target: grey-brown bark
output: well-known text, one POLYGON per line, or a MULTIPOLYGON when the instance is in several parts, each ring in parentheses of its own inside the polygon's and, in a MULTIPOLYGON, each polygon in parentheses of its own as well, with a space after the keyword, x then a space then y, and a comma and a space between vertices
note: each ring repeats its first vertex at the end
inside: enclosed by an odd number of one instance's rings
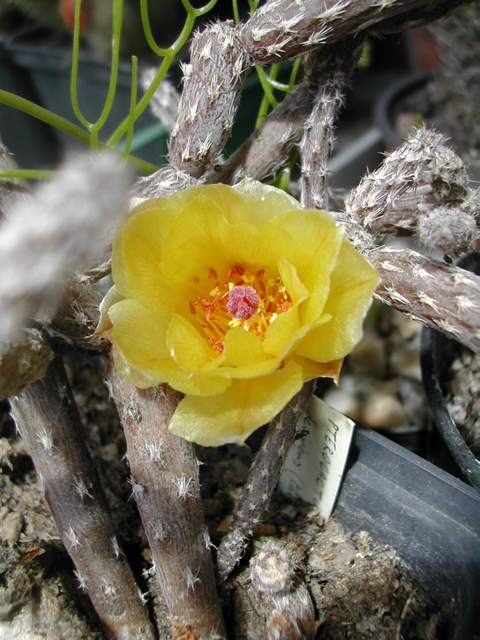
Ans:
POLYGON ((44 380, 33 383, 11 401, 13 414, 19 431, 31 456, 61 537, 76 566, 81 587, 87 591, 101 620, 113 636, 120 640, 153 640, 154 636, 146 611, 142 605, 134 577, 118 545, 97 473, 85 445, 78 413, 62 363, 56 359, 50 366, 44 380))
POLYGON ((198 474, 198 463, 192 444, 170 433, 168 429, 169 422, 181 396, 166 386, 141 391, 112 373, 113 394, 125 432, 127 444, 127 455, 131 472, 132 494, 137 504, 153 558, 152 571, 156 576, 171 617, 173 637, 181 637, 190 630, 193 637, 206 639, 225 636, 216 590, 209 534, 204 522, 198 474))

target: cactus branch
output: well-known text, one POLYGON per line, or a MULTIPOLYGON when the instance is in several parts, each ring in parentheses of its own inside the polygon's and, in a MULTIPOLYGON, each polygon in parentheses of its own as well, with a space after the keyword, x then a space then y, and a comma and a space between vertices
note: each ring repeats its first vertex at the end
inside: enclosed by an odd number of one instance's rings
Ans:
POLYGON ((178 170, 169 165, 167 165, 148 177, 138 179, 133 190, 134 197, 148 199, 152 198, 165 197, 173 194, 178 191, 194 185, 199 184, 198 180, 183 172, 178 170))
POLYGON ((315 609, 308 589, 300 578, 298 570, 299 560, 297 551, 273 539, 269 539, 252 559, 250 563, 250 573, 253 586, 268 607, 269 613, 266 624, 267 634, 267 640, 278 640, 278 638, 288 638, 292 640, 313 640, 316 636, 318 623, 315 619, 315 609))
POLYGON ((170 163, 176 168, 194 177, 200 177, 205 171, 216 163, 230 134, 238 104, 244 75, 250 61, 237 41, 236 30, 230 23, 215 23, 193 37, 191 49, 191 64, 184 66, 184 87, 180 101, 178 118, 171 135, 169 153, 170 163))
POLYGON ((480 352, 480 277, 461 268, 447 265, 410 250, 398 250, 384 248, 371 251, 368 256, 383 280, 376 291, 376 297, 385 303, 395 308, 457 340, 470 349, 476 352, 480 352))
POLYGON ((245 177, 261 180, 271 177, 288 159, 294 147, 301 139, 304 123, 311 111, 313 103, 313 94, 309 81, 305 80, 298 86, 267 116, 260 128, 255 131, 229 158, 218 170, 213 170, 207 177, 207 182, 221 182, 229 184, 234 184, 245 177))
POLYGON ((467 203, 469 192, 469 182, 468 175, 462 160, 447 145, 445 137, 437 132, 421 127, 415 131, 403 145, 388 155, 379 168, 371 174, 367 174, 356 188, 350 193, 345 206, 347 218, 363 227, 369 232, 381 238, 383 234, 395 232, 399 230, 405 233, 415 231, 419 217, 423 211, 442 206, 456 207, 467 203))
POLYGON ((2 310, 2 322, 0 326, 0 343, 14 341, 23 327, 33 318, 47 320, 51 318, 60 301, 69 278, 75 270, 91 266, 102 254, 111 237, 112 230, 126 209, 129 180, 128 173, 114 156, 109 154, 98 154, 94 156, 80 156, 67 163, 59 172, 56 178, 43 186, 31 197, 15 201, 0 229, 0 269, 2 276, 0 283, 0 303, 2 310))
POLYGON ((307 2, 293 2, 289 0, 269 0, 241 27, 239 35, 245 50, 258 65, 281 61, 304 54, 320 46, 340 41, 351 35, 374 27, 378 31, 382 31, 383 22, 386 21, 388 30, 400 30, 439 16, 466 2, 462 0, 440 0, 433 5, 429 0, 362 0, 311 0, 307 2))
POLYGON ((299 393, 290 401, 279 415, 271 422, 260 448, 251 467, 247 481, 242 494, 235 508, 231 528, 220 544, 218 555, 219 572, 222 579, 226 580, 239 562, 244 554, 256 526, 262 522, 268 511, 273 493, 277 485, 281 469, 287 453, 294 440, 297 426, 306 406, 306 402, 312 392, 312 383, 307 383, 299 393))
POLYGON ((13 344, 4 344, 0 356, 0 399, 4 399, 14 395, 18 395, 26 385, 43 378, 49 364, 53 358, 53 352, 38 329, 27 329, 22 332, 19 340, 13 344))
POLYGON ((300 144, 301 166, 301 197, 302 205, 306 208, 325 209, 329 207, 329 198, 327 182, 328 168, 328 161, 335 141, 334 130, 338 114, 343 105, 345 87, 354 69, 360 50, 364 38, 355 38, 330 48, 328 58, 321 60, 318 55, 311 54, 310 59, 313 69, 320 73, 319 65, 320 60, 323 67, 321 73, 322 77, 318 79, 319 88, 316 94, 312 110, 305 122, 304 133, 300 144))
POLYGON ((100 618, 113 637, 120 640, 153 640, 154 636, 146 611, 142 606, 134 578, 124 556, 120 554, 103 493, 96 470, 85 446, 78 413, 62 363, 56 359, 49 367, 45 380, 33 383, 11 401, 13 415, 20 433, 32 458, 38 475, 45 489, 45 494, 60 534, 100 618))
POLYGON ((133 494, 140 513, 153 558, 153 567, 170 614, 172 627, 191 629, 192 637, 208 639, 225 636, 216 589, 208 532, 204 523, 198 473, 198 464, 192 444, 170 433, 167 427, 180 398, 179 394, 164 386, 142 391, 111 373, 113 394, 125 432, 127 444, 127 455, 131 470, 133 494))

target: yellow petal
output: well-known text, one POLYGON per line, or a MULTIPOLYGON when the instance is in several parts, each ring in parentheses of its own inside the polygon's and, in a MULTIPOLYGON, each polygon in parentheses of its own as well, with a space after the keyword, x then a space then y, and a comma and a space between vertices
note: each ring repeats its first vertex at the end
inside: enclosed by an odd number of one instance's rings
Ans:
POLYGON ((121 351, 114 345, 112 350, 113 362, 118 375, 126 380, 138 388, 143 389, 150 388, 158 384, 156 378, 149 375, 145 372, 130 365, 121 351))
POLYGON ((278 263, 278 271, 281 279, 293 303, 297 303, 301 302, 307 298, 309 294, 307 289, 299 278, 296 267, 288 261, 285 257, 281 257, 278 263))
POLYGON ((138 290, 146 287, 154 292, 158 274, 158 266, 161 258, 163 241, 168 229, 176 215, 175 201, 179 204, 177 196, 173 202, 169 199, 158 199, 148 201, 133 210, 131 214, 122 227, 113 244, 112 261, 112 277, 117 288, 124 297, 135 295, 138 290))
POLYGON ((293 360, 302 367, 304 382, 324 377, 332 378, 337 384, 343 363, 343 360, 337 360, 325 363, 321 363, 299 356, 293 356, 293 360))
POLYGON ((146 370, 153 371, 158 360, 169 356, 166 344, 166 333, 168 326, 169 318, 156 315, 132 298, 119 301, 110 307, 108 314, 113 326, 112 333, 113 342, 118 346, 128 361, 135 366, 146 370))
POLYGON ((196 375, 182 369, 178 365, 171 357, 167 349, 166 336, 169 322, 168 318, 160 318, 133 299, 125 299, 110 308, 109 315, 113 325, 112 334, 112 340, 121 354, 124 361, 120 373, 133 384, 140 387, 146 387, 166 382, 175 389, 181 392, 208 396, 220 393, 230 386, 231 382, 227 377, 213 375, 208 376, 196 375))
POLYGON ((276 370, 280 364, 280 359, 268 356, 263 349, 263 344, 259 337, 239 327, 236 327, 229 330, 225 336, 224 345, 224 359, 218 369, 215 369, 215 374, 234 379, 244 379, 262 376, 269 374, 276 370))
POLYGON ((265 358, 262 346, 262 342, 259 337, 247 331, 240 327, 235 327, 230 329, 225 336, 224 343, 224 359, 223 366, 240 367, 254 363, 265 358))
POLYGON ((124 299, 114 284, 107 292, 101 302, 99 308, 99 319, 93 336, 93 340, 101 340, 111 329, 111 322, 108 313, 112 305, 124 299))
POLYGON ((184 370, 194 373, 209 370, 218 366, 223 359, 219 354, 212 349, 205 339, 190 322, 178 314, 173 314, 170 321, 166 334, 166 339, 167 349, 174 361, 184 370))
POLYGON ((284 353, 286 346, 292 343, 294 337, 300 328, 298 306, 296 305, 287 311, 280 314, 272 323, 267 330, 264 341, 263 346, 265 353, 277 357, 284 353))
POLYGON ((331 321, 314 330, 304 338, 296 350, 298 354, 320 362, 327 362, 345 357, 353 348, 362 337, 362 324, 367 311, 371 303, 372 295, 379 281, 378 275, 369 262, 358 253, 354 249, 348 241, 344 239, 335 269, 332 275, 329 296, 323 311, 332 315, 331 321))
POLYGON ((204 446, 217 446, 229 443, 242 443, 254 430, 273 419, 296 393, 302 388, 302 367, 292 361, 269 376, 260 379, 236 380, 225 393, 207 399, 188 396, 181 401, 174 414, 169 429, 177 435, 204 446))

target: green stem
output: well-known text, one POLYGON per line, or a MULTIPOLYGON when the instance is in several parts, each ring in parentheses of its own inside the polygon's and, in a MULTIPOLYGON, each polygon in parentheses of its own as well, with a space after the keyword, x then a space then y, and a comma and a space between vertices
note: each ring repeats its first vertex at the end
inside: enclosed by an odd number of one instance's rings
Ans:
POLYGON ((133 138, 134 124, 133 115, 137 98, 137 68, 138 58, 134 55, 132 55, 131 62, 131 90, 130 95, 129 120, 130 120, 127 132, 127 138, 124 149, 124 154, 127 158, 131 150, 133 138))
POLYGON ((146 40, 154 53, 164 58, 149 87, 134 109, 133 115, 129 114, 118 126, 107 141, 109 145, 116 146, 128 130, 133 118, 133 123, 135 123, 148 106, 162 80, 164 79, 174 59, 186 43, 194 27, 196 18, 205 14, 213 8, 216 4, 218 0, 211 0, 202 7, 197 9, 191 6, 189 0, 182 0, 183 5, 187 11, 187 15, 182 29, 177 39, 167 50, 157 46, 151 30, 148 9, 148 0, 141 0, 140 4, 142 23, 146 40))
MULTIPOLYGON (((188 14, 181 32, 174 44, 169 49, 168 55, 165 56, 157 72, 148 89, 138 103, 133 113, 134 122, 139 118, 148 106, 154 94, 161 82, 165 77, 177 53, 183 48, 191 33, 195 23, 195 18, 192 14, 188 14)), ((113 146, 118 144, 121 139, 126 132, 128 127, 129 118, 127 116, 120 124, 107 141, 108 144, 113 146)))
MULTIPOLYGON (((255 125, 255 130, 259 128, 263 123, 268 113, 270 105, 271 104, 263 85, 262 83, 262 87, 264 90, 264 95, 261 102, 255 125)), ((275 80, 278 74, 280 68, 279 64, 273 64, 270 70, 269 77, 274 80, 275 80)), ((262 82, 261 76, 259 75, 260 82, 262 82)), ((256 68, 258 74, 258 64, 256 68)), ((269 88, 271 94, 270 86, 269 88)))
POLYGON ((240 15, 238 7, 238 0, 232 0, 232 8, 234 20, 236 24, 239 24, 241 20, 240 19, 240 15))
MULTIPOLYGON (((269 79, 262 66, 258 65, 255 65, 255 69, 257 73, 258 77, 266 98, 268 99, 269 105, 270 107, 275 108, 278 104, 278 102, 274 95, 270 86, 268 80, 269 79)), ((279 64, 274 64, 271 69, 270 76, 271 79, 275 79, 275 78, 278 73, 279 64), (274 67, 278 67, 275 70, 275 75, 273 75, 274 71, 274 67)))
POLYGON ((209 0, 204 6, 200 8, 196 8, 192 6, 189 0, 181 0, 184 7, 188 14, 193 14, 194 18, 200 17, 204 15, 214 8, 217 3, 217 0, 209 0))
POLYGON ((280 172, 279 176, 277 180, 277 187, 283 190, 288 193, 290 182, 291 174, 291 170, 290 166, 285 166, 280 172))
POLYGON ((83 114, 80 107, 78 97, 78 77, 79 55, 80 31, 80 17, 82 0, 75 0, 74 28, 73 35, 72 58, 72 64, 70 78, 70 99, 73 112, 77 119, 83 126, 86 130, 90 131, 92 125, 83 114))
POLYGON ((90 132, 90 146, 93 148, 99 148, 99 133, 102 128, 109 117, 115 96, 118 79, 121 33, 123 18, 123 0, 113 0, 112 41, 112 50, 110 75, 106 98, 100 115, 95 123, 90 123, 83 114, 80 107, 78 97, 78 79, 79 57, 80 27, 80 13, 82 0, 75 0, 75 13, 71 72, 70 83, 70 93, 72 109, 79 122, 90 132))
POLYGON ((141 20, 145 38, 148 44, 151 49, 157 56, 162 57, 169 55, 169 48, 165 48, 159 47, 155 41, 151 27, 148 6, 148 0, 140 0, 140 8, 141 20))
POLYGON ((118 78, 121 34, 123 19, 123 0, 113 0, 112 42, 111 69, 107 94, 103 109, 97 121, 92 128, 92 142, 98 147, 98 134, 106 122, 111 112, 116 92, 118 78))
POLYGON ((47 179, 53 176, 56 172, 49 170, 21 169, 14 169, 10 170, 6 170, 0 171, 0 180, 5 179, 12 179, 14 178, 30 180, 40 180, 47 179))
POLYGON ((164 58, 161 65, 158 70, 148 89, 138 103, 135 108, 132 114, 124 119, 117 128, 111 135, 107 141, 107 145, 112 146, 116 146, 127 131, 133 119, 133 124, 140 117, 149 104, 159 85, 166 75, 170 67, 173 57, 171 55, 164 58))
MULTIPOLYGON (((59 130, 88 145, 90 142, 90 137, 89 133, 74 123, 26 99, 4 90, 0 90, 0 104, 11 107, 43 122, 54 128, 59 130)), ((140 171, 148 174, 155 171, 160 167, 136 157, 129 157, 127 161, 140 171)), ((110 145, 101 145, 103 147, 110 145)))
POLYGON ((293 89, 297 81, 298 74, 300 70, 302 62, 302 60, 299 56, 299 58, 296 58, 293 64, 290 76, 287 93, 290 93, 293 89))
POLYGON ((272 79, 270 77, 266 76, 266 80, 268 83, 273 89, 281 91, 285 93, 289 91, 289 85, 272 79))
POLYGON ((52 127, 62 131, 70 136, 89 145, 90 139, 89 133, 74 123, 61 116, 57 115, 25 98, 4 90, 0 90, 0 104, 8 106, 25 113, 37 119, 42 121, 52 127))

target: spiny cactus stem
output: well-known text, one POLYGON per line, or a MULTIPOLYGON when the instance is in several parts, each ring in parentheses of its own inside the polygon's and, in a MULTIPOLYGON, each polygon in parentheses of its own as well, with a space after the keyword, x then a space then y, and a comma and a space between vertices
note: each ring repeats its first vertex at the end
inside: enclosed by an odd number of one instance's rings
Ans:
POLYGON ((367 255, 383 279, 376 291, 376 297, 387 304, 457 340, 475 352, 480 352, 480 277, 461 268, 447 265, 410 250, 398 250, 384 248, 374 250, 367 255))
POLYGON ((280 472, 287 453, 294 440, 298 423, 305 410, 306 403, 312 392, 312 383, 307 383, 299 393, 290 401, 279 415, 271 422, 260 448, 255 457, 245 486, 234 511, 231 527, 219 546, 218 559, 219 570, 222 580, 226 580, 244 555, 250 539, 254 533, 255 527, 263 521, 268 511, 273 493, 278 483, 280 472))
POLYGON ((146 199, 155 198, 166 197, 175 193, 180 190, 199 184, 199 181, 186 173, 178 170, 168 165, 161 168, 156 172, 150 176, 138 179, 133 190, 132 195, 136 198, 142 198, 146 199))
POLYGON ((466 205, 469 192, 469 184, 468 175, 462 160, 447 144, 446 138, 438 132, 421 127, 412 133, 408 140, 386 157, 378 169, 364 177, 360 183, 350 194, 345 203, 346 217, 365 228, 369 232, 378 236, 400 229, 404 231, 414 231, 417 225, 417 220, 423 211, 442 206, 456 207, 466 205))
POLYGON ((428 0, 311 0, 303 2, 294 2, 290 0, 268 0, 240 29, 239 36, 246 51, 257 64, 267 64, 286 60, 308 52, 320 46, 340 41, 351 35, 374 27, 377 32, 381 32, 384 22, 387 30, 399 30, 434 19, 465 2, 465 0, 439 0, 434 3, 428 0))
POLYGON ((137 504, 153 558, 152 570, 156 575, 171 617, 172 629, 191 628, 192 637, 206 639, 225 636, 216 589, 208 532, 204 520, 200 494, 198 463, 192 444, 170 433, 167 427, 181 396, 166 386, 142 391, 121 379, 112 370, 111 377, 113 394, 126 435, 128 460, 130 465, 133 496, 137 504))
POLYGON ((11 399, 12 413, 20 433, 31 456, 61 537, 76 567, 81 586, 86 589, 101 620, 112 636, 119 640, 153 640, 154 636, 147 614, 140 601, 134 577, 124 557, 119 550, 105 498, 97 473, 86 447, 79 416, 62 362, 57 358, 49 367, 45 379, 31 384, 17 396, 11 399))
POLYGON ((310 115, 317 98, 331 74, 325 73, 325 68, 335 55, 340 47, 333 45, 322 49, 320 54, 310 54, 304 68, 305 77, 302 82, 274 109, 270 113, 260 128, 255 131, 229 158, 219 169, 215 169, 207 175, 206 181, 233 184, 246 177, 262 180, 272 176, 289 158, 295 146, 300 143, 304 129, 305 122, 310 115))
POLYGON ((287 161, 294 147, 300 140, 302 135, 304 122, 311 110, 313 102, 313 93, 309 82, 304 81, 275 108, 267 117, 262 126, 253 133, 229 158, 218 170, 214 169, 207 177, 208 182, 220 182, 230 184, 234 184, 246 177, 262 180, 274 175, 279 168, 287 161))
POLYGON ((0 400, 20 393, 25 386, 44 377, 48 366, 54 356, 53 352, 48 343, 40 331, 36 329, 24 329, 19 340, 13 344, 3 344, 0 353, 0 400))
POLYGON ((184 87, 180 101, 177 120, 171 133, 169 155, 171 165, 177 169, 197 178, 216 163, 230 134, 239 102, 244 75, 249 65, 249 59, 238 41, 235 27, 227 22, 213 24, 194 36, 191 47, 191 63, 184 66, 184 87))
POLYGON ((347 41, 331 48, 326 61, 312 54, 308 62, 312 65, 312 74, 316 71, 322 78, 318 80, 319 88, 315 96, 312 110, 305 122, 304 132, 300 145, 301 167, 301 200, 303 207, 308 208, 328 209, 330 200, 327 186, 328 162, 335 140, 334 134, 336 121, 343 104, 345 87, 355 67, 363 39, 357 38, 347 41))
POLYGON ((266 626, 267 630, 267 640, 277 640, 282 637, 290 640, 314 640, 319 623, 315 619, 315 609, 309 592, 299 575, 298 568, 298 554, 295 549, 274 539, 269 539, 254 556, 250 563, 250 574, 253 587, 268 606, 269 612, 266 626))

